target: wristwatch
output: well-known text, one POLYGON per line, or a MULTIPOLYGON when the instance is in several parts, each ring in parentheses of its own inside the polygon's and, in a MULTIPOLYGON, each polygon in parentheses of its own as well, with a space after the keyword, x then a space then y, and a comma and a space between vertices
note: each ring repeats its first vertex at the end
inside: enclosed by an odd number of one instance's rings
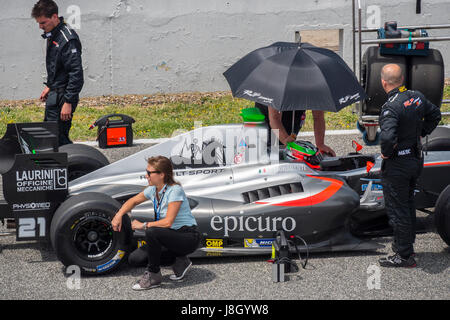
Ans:
POLYGON ((147 230, 147 222, 144 222, 143 226, 143 230, 147 230))

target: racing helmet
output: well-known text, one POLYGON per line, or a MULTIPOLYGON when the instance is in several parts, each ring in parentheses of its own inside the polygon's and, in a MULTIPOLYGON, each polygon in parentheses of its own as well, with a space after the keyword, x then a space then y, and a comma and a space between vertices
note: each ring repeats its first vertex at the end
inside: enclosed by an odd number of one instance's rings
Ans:
POLYGON ((285 152, 286 159, 291 159, 295 161, 299 161, 304 162, 310 167, 314 169, 320 169, 320 163, 323 159, 323 155, 319 152, 318 148, 308 141, 299 140, 297 141, 287 143, 286 147, 285 152))

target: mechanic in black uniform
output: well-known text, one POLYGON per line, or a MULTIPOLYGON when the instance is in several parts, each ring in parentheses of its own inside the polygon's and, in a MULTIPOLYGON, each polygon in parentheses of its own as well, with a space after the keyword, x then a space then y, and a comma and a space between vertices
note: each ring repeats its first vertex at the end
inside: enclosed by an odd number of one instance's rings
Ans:
MULTIPOLYGON (((271 143, 271 134, 272 130, 279 130, 274 132, 278 135, 279 143, 285 145, 289 142, 295 141, 297 133, 301 130, 307 113, 304 110, 286 111, 281 112, 270 106, 267 106, 259 103, 255 103, 255 107, 259 109, 265 116, 266 121, 270 129, 268 137, 268 147, 271 143)), ((335 152, 328 146, 324 144, 325 130, 324 111, 313 110, 312 112, 314 124, 314 133, 316 145, 321 153, 325 153, 331 156, 336 156, 335 152)))
POLYGON ((381 175, 386 209, 390 224, 393 228, 394 236, 392 247, 395 254, 378 260, 382 267, 415 267, 414 251, 416 211, 414 201, 414 192, 416 181, 420 174, 423 166, 423 159, 420 138, 430 134, 438 124, 441 118, 441 114, 439 108, 426 99, 423 94, 417 91, 408 90, 402 85, 404 79, 400 66, 392 63, 384 66, 381 72, 381 81, 384 89, 388 95, 388 99, 382 108, 379 120, 381 132, 380 136, 382 159, 381 175))
POLYGON ((54 121, 58 122, 59 134, 59 145, 70 144, 69 131, 71 127, 72 119, 73 114, 79 101, 79 94, 84 84, 81 54, 82 48, 79 38, 76 32, 65 23, 63 17, 58 17, 58 7, 54 1, 50 0, 40 0, 34 5, 31 15, 36 21, 44 32, 42 36, 46 40, 46 58, 47 80, 46 85, 40 96, 40 100, 46 102, 45 115, 44 121, 54 121))

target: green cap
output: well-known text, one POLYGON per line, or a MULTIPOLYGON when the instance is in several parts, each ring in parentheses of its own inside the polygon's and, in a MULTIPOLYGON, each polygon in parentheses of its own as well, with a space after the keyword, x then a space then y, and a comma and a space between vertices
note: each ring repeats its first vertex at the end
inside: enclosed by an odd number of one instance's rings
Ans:
POLYGON ((241 110, 240 114, 242 117, 244 122, 264 122, 265 118, 264 114, 257 108, 255 107, 251 108, 246 108, 241 110))

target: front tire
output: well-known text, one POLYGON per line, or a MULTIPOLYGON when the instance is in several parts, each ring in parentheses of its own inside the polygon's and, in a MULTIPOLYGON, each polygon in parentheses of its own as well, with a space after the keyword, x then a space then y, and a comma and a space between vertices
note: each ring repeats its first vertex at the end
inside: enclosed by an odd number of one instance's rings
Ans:
POLYGON ((103 274, 114 271, 125 261, 130 249, 132 233, 130 220, 127 214, 123 219, 122 229, 119 233, 112 230, 111 221, 115 214, 122 207, 119 202, 106 195, 99 193, 90 192, 73 196, 66 200, 55 212, 50 229, 50 236, 52 244, 58 258, 66 267, 73 265, 79 266, 82 274, 91 275, 103 274))
POLYGON ((441 193, 436 203, 435 210, 435 222, 438 233, 446 244, 450 246, 450 185, 448 185, 441 193))

